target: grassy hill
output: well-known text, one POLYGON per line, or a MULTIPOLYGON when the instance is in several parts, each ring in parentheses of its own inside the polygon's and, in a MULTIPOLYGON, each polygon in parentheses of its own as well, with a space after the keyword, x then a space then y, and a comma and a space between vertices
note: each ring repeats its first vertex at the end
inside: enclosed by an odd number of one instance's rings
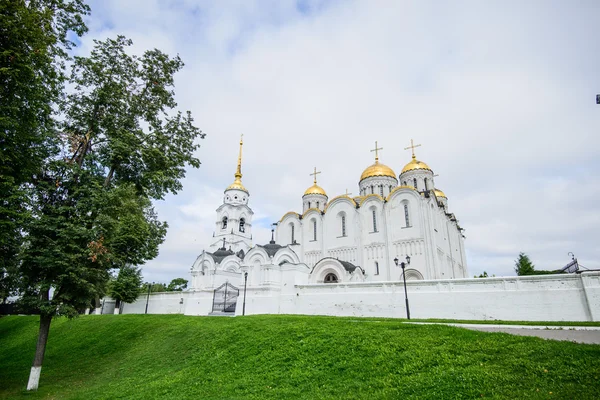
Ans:
POLYGON ((24 392, 35 347, 38 319, 34 317, 0 317, 0 398, 103 399, 148 399, 159 398, 182 399, 320 399, 433 398, 437 399, 476 398, 598 398, 600 391, 600 346, 560 342, 496 333, 486 333, 435 325, 421 326, 404 324, 398 320, 294 316, 255 316, 231 318, 188 317, 179 315, 107 315, 103 316, 84 316, 74 320, 60 319, 53 321, 39 391, 33 394, 24 392))

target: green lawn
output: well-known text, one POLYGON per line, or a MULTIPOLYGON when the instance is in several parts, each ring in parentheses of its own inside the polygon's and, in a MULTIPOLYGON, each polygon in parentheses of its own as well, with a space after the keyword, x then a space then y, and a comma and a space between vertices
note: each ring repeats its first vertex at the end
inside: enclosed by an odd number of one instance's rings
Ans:
POLYGON ((600 395, 600 346, 553 341, 495 333, 486 333, 439 325, 408 325, 399 320, 296 316, 190 317, 179 315, 106 315, 102 316, 84 316, 72 321, 61 319, 53 321, 39 392, 31 394, 24 391, 34 351, 37 329, 37 317, 0 317, 0 398, 98 399, 320 399, 430 398, 435 399, 480 398, 541 398, 594 399, 600 395))

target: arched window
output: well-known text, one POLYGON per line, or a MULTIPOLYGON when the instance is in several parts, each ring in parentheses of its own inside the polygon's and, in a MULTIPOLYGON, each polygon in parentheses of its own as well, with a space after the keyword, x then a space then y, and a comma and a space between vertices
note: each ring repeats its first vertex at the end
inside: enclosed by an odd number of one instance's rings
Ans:
POLYGON ((373 228, 373 232, 377 232, 377 225, 376 214, 376 210, 374 207, 372 210, 372 216, 373 228))
POLYGON ((371 194, 374 194, 374 187, 375 186, 371 185, 371 194))
POLYGON ((428 183, 427 178, 424 178, 424 182, 425 190, 428 190, 428 183))
POLYGON ((379 275, 379 265, 377 261, 375 261, 375 275, 379 275))
POLYGON ((407 181, 404 181, 403 184, 403 186, 407 186, 407 181))
POLYGON ((224 216, 222 220, 222 229, 226 229, 227 228, 228 220, 227 216, 224 216))
POLYGON ((389 185, 389 193, 391 193, 392 189, 392 185, 389 185))
POLYGON ((313 219, 313 240, 316 241, 317 239, 317 224, 316 220, 313 219))
POLYGON ((319 202, 316 202, 316 207, 318 210, 319 206, 319 202))
POLYGON ((329 273, 325 276, 324 281, 324 283, 337 283, 338 281, 338 280, 337 276, 333 273, 329 273))
POLYGON ((405 202, 404 206, 405 220, 405 227, 410 227, 409 213, 408 208, 408 206, 405 202))
POLYGON ((343 213, 341 216, 341 222, 342 236, 346 237, 346 217, 343 213))
POLYGON ((291 225, 291 243, 294 244, 295 242, 295 227, 292 223, 291 225))
POLYGON ((383 197, 384 196, 383 191, 383 185, 380 185, 380 195, 383 197))
POLYGON ((245 218, 241 218, 239 222, 239 232, 240 232, 244 233, 245 231, 245 218))
POLYGON ((413 180, 413 186, 416 190, 417 188, 417 180, 415 177, 413 180))

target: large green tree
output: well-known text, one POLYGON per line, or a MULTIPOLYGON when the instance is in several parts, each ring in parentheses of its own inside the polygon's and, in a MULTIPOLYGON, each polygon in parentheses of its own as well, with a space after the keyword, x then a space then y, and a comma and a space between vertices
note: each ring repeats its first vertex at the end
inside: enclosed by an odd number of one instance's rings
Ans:
POLYGON ((205 136, 194 126, 191 114, 178 112, 174 98, 173 75, 184 65, 178 57, 171 58, 158 50, 151 50, 138 57, 127 53, 131 41, 120 37, 97 42, 89 57, 74 57, 70 82, 74 88, 63 105, 60 140, 61 156, 49 159, 30 193, 33 222, 27 234, 20 274, 24 291, 23 302, 40 310, 40 331, 28 389, 37 388, 51 321, 55 315, 73 316, 104 289, 111 269, 139 265, 158 255, 158 246, 164 239, 167 225, 159 221, 150 201, 181 190, 186 165, 199 167, 199 160, 193 155, 198 147, 196 139, 205 136))
POLYGON ((8 296, 15 293, 18 283, 19 252, 25 227, 30 218, 26 186, 35 183, 44 165, 57 151, 55 113, 64 98, 65 64, 69 57, 67 52, 74 45, 67 34, 82 35, 87 30, 82 18, 89 13, 89 8, 80 0, 12 0, 0 2, 0 300, 4 301, 8 296))

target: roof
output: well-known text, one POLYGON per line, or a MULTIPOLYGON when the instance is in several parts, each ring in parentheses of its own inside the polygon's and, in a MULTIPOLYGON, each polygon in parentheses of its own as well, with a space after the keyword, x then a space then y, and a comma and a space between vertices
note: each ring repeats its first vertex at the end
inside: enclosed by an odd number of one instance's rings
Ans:
POLYGON ((262 245, 256 245, 259 247, 264 248, 267 253, 270 257, 272 257, 281 249, 285 247, 278 244, 272 243, 268 243, 270 244, 262 245))
POLYGON ((218 250, 213 253, 207 252, 205 253, 211 256, 217 264, 221 262, 222 260, 228 256, 236 254, 231 250, 226 250, 223 248, 219 248, 218 250))
POLYGON ((355 265, 351 263, 346 261, 338 260, 346 270, 346 271, 351 272, 352 272, 357 268, 361 268, 355 265))

